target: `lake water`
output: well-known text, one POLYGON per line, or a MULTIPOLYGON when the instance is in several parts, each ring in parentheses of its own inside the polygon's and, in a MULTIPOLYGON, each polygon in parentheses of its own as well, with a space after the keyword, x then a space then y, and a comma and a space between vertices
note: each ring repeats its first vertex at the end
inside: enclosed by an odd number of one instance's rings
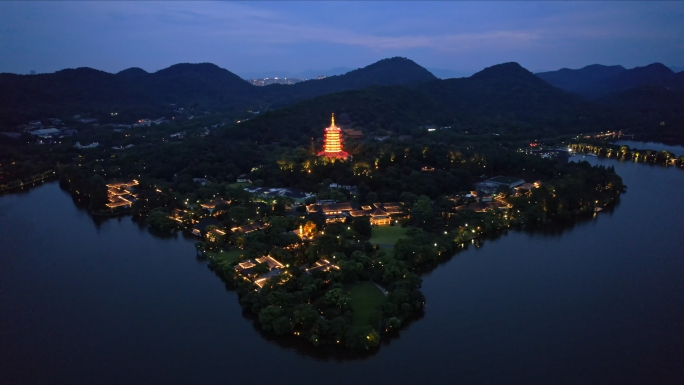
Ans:
POLYGON ((427 298, 426 313, 370 357, 352 359, 310 354, 290 343, 264 337, 242 313, 234 292, 226 291, 222 282, 195 257, 194 239, 155 237, 127 217, 97 223, 53 182, 23 193, 0 197, 0 383, 350 383, 681 383, 684 378, 684 243, 682 219, 684 212, 684 170, 587 157, 590 162, 614 166, 629 187, 617 207, 558 234, 513 232, 460 253, 425 276, 423 290, 427 298))

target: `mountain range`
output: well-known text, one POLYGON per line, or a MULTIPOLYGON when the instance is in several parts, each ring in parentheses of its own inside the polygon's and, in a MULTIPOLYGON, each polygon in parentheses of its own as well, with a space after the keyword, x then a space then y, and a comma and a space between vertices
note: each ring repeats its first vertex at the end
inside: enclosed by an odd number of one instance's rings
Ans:
POLYGON ((472 75, 478 71, 472 70, 454 70, 435 68, 427 68, 430 72, 438 78, 443 79, 460 78, 464 77, 468 77, 472 75))
POLYGON ((315 79, 319 76, 335 76, 342 75, 353 70, 353 68, 345 67, 336 67, 326 70, 320 70, 310 69, 298 72, 275 70, 271 71, 249 72, 240 72, 239 75, 244 79, 255 79, 272 78, 276 77, 280 78, 307 79, 315 79))
MULTIPOLYGON (((337 67, 326 70, 308 70, 297 72, 275 70, 271 71, 251 72, 242 72, 237 75, 247 80, 252 79, 272 78, 276 77, 281 78, 306 79, 315 79, 319 76, 335 76, 342 75, 353 70, 352 68, 346 67, 337 67)), ((455 70, 436 68, 426 67, 426 69, 438 78, 443 79, 467 77, 478 71, 472 70, 455 70)))
POLYGON ((303 101, 289 107, 265 113, 258 118, 240 124, 230 131, 230 135, 269 142, 292 142, 304 144, 312 137, 320 135, 320 129, 328 124, 331 112, 349 114, 356 127, 370 133, 382 129, 405 134, 410 133, 422 125, 450 126, 454 132, 516 134, 572 132, 608 124, 609 120, 601 107, 574 94, 563 91, 547 83, 516 63, 505 63, 487 68, 467 78, 425 81, 406 85, 378 86, 326 95, 303 101))
POLYGON ((129 118, 137 119, 141 116, 159 116, 171 111, 171 105, 227 112, 266 107, 277 108, 302 100, 326 94, 378 85, 391 85, 406 84, 437 79, 430 72, 410 60, 398 57, 379 61, 363 68, 351 71, 342 75, 301 82, 294 85, 272 85, 265 87, 255 87, 229 71, 210 63, 192 64, 177 64, 153 73, 149 73, 139 68, 132 68, 113 74, 89 68, 68 69, 48 74, 32 75, 0 74, 0 124, 6 125, 24 123, 30 119, 51 116, 63 116, 86 113, 97 118, 109 117, 112 112, 118 112, 120 119, 129 118))
POLYGON ((219 112, 244 116, 246 110, 269 111, 236 129, 248 137, 254 131, 263 132, 273 140, 288 137, 293 141, 311 133, 298 129, 286 134, 288 127, 322 127, 331 112, 348 112, 359 126, 373 129, 382 128, 406 133, 420 125, 431 124, 456 127, 471 132, 486 129, 492 132, 552 131, 561 132, 579 131, 628 121, 641 122, 660 120, 680 121, 684 115, 684 72, 676 73, 660 63, 629 69, 619 66, 592 65, 576 70, 565 69, 533 74, 516 63, 505 63, 487 68, 469 77, 442 79, 407 58, 396 57, 381 60, 366 67, 318 80, 311 80, 288 85, 253 86, 232 72, 210 63, 179 64, 151 73, 139 68, 130 68, 114 74, 87 68, 68 69, 49 74, 31 75, 0 74, 0 124, 7 128, 36 118, 59 117, 81 114, 109 121, 129 122, 146 117, 170 116, 176 108, 185 107, 201 112, 219 112))
POLYGON ((642 86, 657 86, 679 91, 684 90, 684 72, 677 73, 660 63, 654 63, 646 66, 627 69, 620 65, 606 66, 597 64, 591 65, 575 70, 565 68, 557 71, 537 73, 536 75, 553 85, 567 91, 577 93, 588 98, 599 98, 614 93, 623 91, 642 86))

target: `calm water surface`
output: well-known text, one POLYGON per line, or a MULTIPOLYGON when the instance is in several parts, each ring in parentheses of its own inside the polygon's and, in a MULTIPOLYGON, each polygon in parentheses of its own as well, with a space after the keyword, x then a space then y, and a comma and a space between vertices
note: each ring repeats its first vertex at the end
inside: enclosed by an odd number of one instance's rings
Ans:
POLYGON ((587 157, 590 162, 614 166, 629 187, 616 209, 557 234, 513 232, 461 253, 425 276, 423 289, 428 301, 424 317, 411 325, 372 356, 354 360, 314 356, 285 343, 264 338, 242 314, 235 293, 226 290, 218 278, 194 257, 194 238, 158 239, 126 217, 108 220, 98 226, 53 182, 24 193, 0 197, 0 383, 287 383, 298 382, 335 383, 681 383, 684 378, 684 198, 684 170, 587 157))

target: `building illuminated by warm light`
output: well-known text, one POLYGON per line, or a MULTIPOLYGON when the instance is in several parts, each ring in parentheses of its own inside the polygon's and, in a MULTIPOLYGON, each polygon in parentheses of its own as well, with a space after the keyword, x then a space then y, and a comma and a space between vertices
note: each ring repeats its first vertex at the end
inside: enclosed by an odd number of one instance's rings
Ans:
POLYGON ((325 129, 324 146, 323 151, 318 153, 319 156, 323 156, 329 158, 342 159, 346 159, 350 155, 342 149, 343 147, 341 133, 341 129, 335 125, 334 114, 332 116, 331 125, 325 129))

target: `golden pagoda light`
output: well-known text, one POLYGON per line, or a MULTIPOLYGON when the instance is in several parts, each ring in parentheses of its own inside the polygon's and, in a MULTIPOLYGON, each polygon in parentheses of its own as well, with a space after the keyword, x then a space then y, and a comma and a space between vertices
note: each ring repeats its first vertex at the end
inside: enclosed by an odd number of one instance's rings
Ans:
POLYGON ((324 156, 328 158, 336 158, 343 159, 347 158, 349 154, 343 150, 341 134, 341 129, 335 125, 334 118, 334 113, 332 115, 331 125, 325 129, 324 138, 324 146, 323 150, 317 154, 320 156, 324 156))

